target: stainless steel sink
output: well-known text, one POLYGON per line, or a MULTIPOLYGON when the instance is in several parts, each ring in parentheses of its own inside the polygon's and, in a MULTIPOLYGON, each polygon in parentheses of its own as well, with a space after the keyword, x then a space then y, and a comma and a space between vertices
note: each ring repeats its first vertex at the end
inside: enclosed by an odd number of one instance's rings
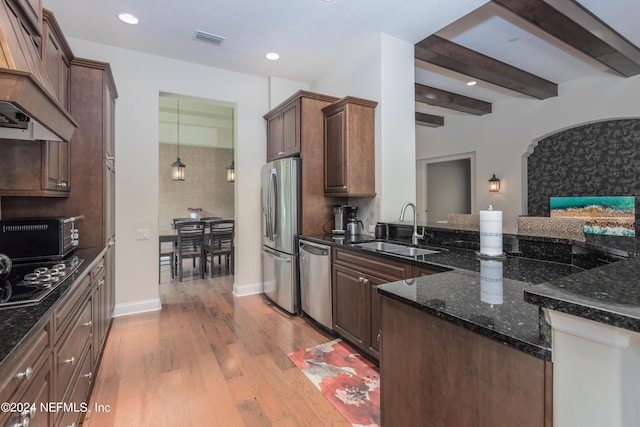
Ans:
POLYGON ((373 241, 371 242, 367 242, 355 244, 353 246, 368 250, 384 252, 389 254, 401 256, 409 256, 411 257, 439 253, 439 251, 408 246, 400 244, 378 241, 373 241))
POLYGON ((432 250, 413 247, 403 247, 405 248, 387 251, 388 253, 397 254, 403 256, 412 256, 427 255, 432 254, 439 253, 439 251, 432 250))
POLYGON ((353 246, 376 251, 388 252, 394 250, 403 249, 407 247, 403 245, 385 242, 377 241, 373 241, 371 242, 367 242, 355 244, 353 246))

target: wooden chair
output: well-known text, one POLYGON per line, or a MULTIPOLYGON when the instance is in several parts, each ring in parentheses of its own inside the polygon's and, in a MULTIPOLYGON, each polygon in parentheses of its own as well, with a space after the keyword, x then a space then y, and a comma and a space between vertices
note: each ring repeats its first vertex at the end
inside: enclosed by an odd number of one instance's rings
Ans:
MULTIPOLYGON (((175 249, 172 245, 172 247, 163 247, 160 249, 159 260, 159 266, 160 268, 165 265, 170 265, 171 273, 171 279, 175 278, 175 269, 176 265, 175 256, 175 249)), ((161 273, 160 271, 159 276, 160 278, 161 273)))
POLYGON ((209 217, 203 217, 199 219, 202 221, 208 222, 212 221, 221 220, 222 218, 223 217, 211 216, 209 217))
POLYGON ((226 268, 233 274, 234 254, 234 220, 218 220, 208 222, 209 235, 207 244, 205 246, 205 262, 209 262, 211 266, 210 275, 211 277, 213 274, 214 259, 217 255, 219 264, 221 265, 221 257, 224 256, 226 268))
POLYGON ((182 218, 173 218, 173 228, 176 229, 177 229, 177 223, 180 222, 184 222, 197 221, 193 218, 188 217, 184 217, 182 218))
POLYGON ((176 258, 178 269, 178 277, 181 282, 183 278, 183 259, 188 258, 192 258, 194 262, 194 268, 196 258, 200 259, 199 267, 201 278, 204 278, 204 270, 206 267, 206 261, 204 247, 205 222, 200 221, 185 221, 176 223, 177 231, 177 241, 176 258))

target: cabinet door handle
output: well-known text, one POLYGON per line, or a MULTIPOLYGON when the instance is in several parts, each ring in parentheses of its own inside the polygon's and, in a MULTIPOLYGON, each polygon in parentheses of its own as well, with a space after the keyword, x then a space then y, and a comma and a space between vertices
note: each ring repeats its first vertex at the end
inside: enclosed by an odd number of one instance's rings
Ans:
POLYGON ((92 325, 92 321, 90 321, 83 323, 82 326, 91 327, 92 325))
POLYGON ((377 341, 380 342, 381 342, 381 335, 382 331, 380 330, 379 329, 377 336, 377 341))
POLYGON ((24 372, 18 372, 15 376, 19 379, 30 379, 33 373, 33 371, 31 367, 27 367, 24 372))
POLYGON ((64 360, 64 364, 67 364, 74 365, 76 360, 75 357, 71 357, 71 358, 64 360))
POLYGON ((92 372, 88 372, 88 373, 83 375, 83 377, 88 379, 91 380, 92 376, 92 372))

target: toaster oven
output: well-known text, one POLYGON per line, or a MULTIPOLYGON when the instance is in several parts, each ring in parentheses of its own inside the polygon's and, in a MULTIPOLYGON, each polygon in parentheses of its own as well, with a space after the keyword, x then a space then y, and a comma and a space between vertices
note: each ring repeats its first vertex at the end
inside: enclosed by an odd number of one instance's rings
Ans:
POLYGON ((55 260, 62 259, 75 250, 79 243, 79 236, 76 221, 84 217, 82 216, 64 218, 31 218, 4 220, 0 221, 0 252, 10 257, 12 261, 55 260))

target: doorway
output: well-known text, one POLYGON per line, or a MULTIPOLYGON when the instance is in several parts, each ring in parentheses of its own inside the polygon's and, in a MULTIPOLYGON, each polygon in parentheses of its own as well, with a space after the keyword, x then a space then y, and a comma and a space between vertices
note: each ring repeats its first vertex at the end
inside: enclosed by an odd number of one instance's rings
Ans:
POLYGON ((212 100, 166 93, 160 93, 159 101, 159 231, 171 228, 174 218, 191 217, 194 213, 199 217, 220 217, 226 219, 235 219, 235 184, 227 179, 228 169, 235 166, 234 157, 236 105, 212 100), (184 181, 176 181, 172 180, 171 165, 179 158, 185 165, 185 174, 184 181))
POLYGON ((464 154, 428 159, 417 160, 417 195, 418 211, 422 212, 421 221, 446 223, 449 213, 471 214, 475 205, 475 193, 472 178, 475 174, 475 153, 462 153, 464 154))

